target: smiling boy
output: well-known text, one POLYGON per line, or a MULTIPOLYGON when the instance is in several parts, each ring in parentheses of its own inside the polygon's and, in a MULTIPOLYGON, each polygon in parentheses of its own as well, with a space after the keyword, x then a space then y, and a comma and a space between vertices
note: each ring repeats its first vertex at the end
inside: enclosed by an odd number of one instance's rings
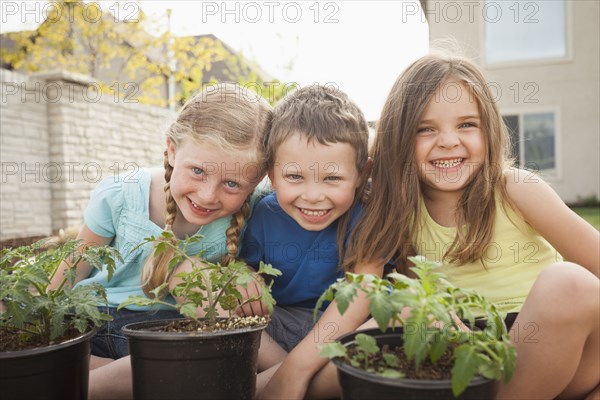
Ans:
MULTIPOLYGON (((310 86, 290 94, 275 107, 272 127, 266 141, 267 160, 270 166, 268 174, 275 192, 263 199, 256 207, 247 228, 243 243, 241 256, 250 265, 256 267, 260 261, 271 264, 282 271, 282 276, 274 278, 272 293, 277 302, 268 331, 275 342, 263 340, 261 352, 269 352, 269 361, 259 365, 259 369, 264 369, 280 361, 303 340, 313 344, 337 336, 336 324, 330 326, 326 334, 315 340, 307 335, 313 328, 313 310, 319 297, 335 280, 344 275, 340 267, 346 238, 357 221, 362 209, 360 201, 365 191, 370 163, 368 156, 368 128, 363 114, 345 94, 335 89, 318 86, 310 86)), ((324 304, 321 313, 329 306, 324 304)))

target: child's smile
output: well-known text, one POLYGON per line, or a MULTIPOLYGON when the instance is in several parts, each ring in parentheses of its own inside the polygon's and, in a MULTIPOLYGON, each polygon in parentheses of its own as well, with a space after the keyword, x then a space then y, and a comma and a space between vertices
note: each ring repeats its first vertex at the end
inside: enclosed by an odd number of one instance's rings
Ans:
POLYGON ((318 224, 328 220, 331 209, 325 210, 314 210, 303 208, 298 208, 302 216, 303 216, 307 223, 318 224))
POLYGON ((212 213, 218 210, 217 208, 213 209, 205 208, 197 204, 189 198, 187 198, 188 202, 190 203, 191 209, 193 212, 200 216, 205 217, 209 216, 212 213))
POLYGON ((454 168, 462 164, 464 160, 464 158, 452 158, 450 159, 440 159, 431 161, 432 164, 437 168, 445 169, 449 169, 454 168))

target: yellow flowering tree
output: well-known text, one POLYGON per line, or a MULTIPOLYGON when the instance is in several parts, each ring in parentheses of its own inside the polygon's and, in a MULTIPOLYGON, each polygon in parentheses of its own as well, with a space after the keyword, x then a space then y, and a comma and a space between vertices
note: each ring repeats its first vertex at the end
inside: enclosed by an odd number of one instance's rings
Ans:
POLYGON ((97 2, 85 3, 80 0, 55 1, 47 10, 46 19, 36 30, 6 33, 5 37, 11 44, 0 49, 1 60, 16 70, 31 72, 45 71, 59 68, 91 76, 97 79, 102 90, 116 97, 146 104, 165 106, 169 101, 182 102, 204 82, 211 81, 211 75, 207 76, 213 64, 231 56, 231 52, 224 48, 223 43, 211 36, 197 37, 172 37, 168 31, 156 37, 147 32, 151 22, 140 8, 135 19, 120 20, 110 12, 101 9, 97 2), (176 88, 175 94, 168 90, 169 78, 174 81, 176 88), (167 99, 167 92, 172 98, 167 99))

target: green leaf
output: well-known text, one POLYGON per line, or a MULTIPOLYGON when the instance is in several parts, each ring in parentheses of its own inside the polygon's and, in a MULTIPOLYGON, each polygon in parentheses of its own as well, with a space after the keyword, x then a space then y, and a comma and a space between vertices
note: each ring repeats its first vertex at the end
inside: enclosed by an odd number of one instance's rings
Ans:
POLYGON ((379 348, 376 343, 376 339, 369 335, 360 333, 355 336, 355 341, 357 348, 366 353, 369 354, 375 353, 379 351, 379 348))
POLYGON ((415 359, 416 368, 418 369, 422 361, 426 358, 428 354, 427 331, 430 324, 428 310, 420 308, 416 308, 412 310, 411 315, 407 320, 404 329, 404 350, 408 359, 415 359))
POLYGON ((392 299, 387 292, 372 292, 367 295, 369 302, 369 310, 378 325, 379 329, 383 332, 387 329, 392 319, 398 311, 397 310, 392 303, 392 299))
POLYGON ((500 380, 502 375, 502 371, 501 366, 494 362, 485 354, 480 353, 477 355, 479 360, 478 363, 478 368, 477 373, 482 376, 489 379, 496 380, 500 380))
POLYGON ((381 372, 377 374, 387 378, 395 379, 399 379, 404 378, 405 375, 401 372, 397 370, 393 369, 386 369, 381 372))
POLYGON ((197 308, 195 304, 190 302, 183 304, 179 309, 180 314, 181 314, 186 317, 192 319, 196 319, 197 317, 197 308))
POLYGON ((320 346, 320 350, 319 354, 321 357, 325 357, 331 359, 338 357, 345 357, 347 353, 347 348, 338 342, 329 342, 331 343, 326 343, 320 346))
POLYGON ((130 295, 129 297, 118 305, 118 310, 125 308, 128 306, 133 305, 144 307, 150 306, 156 303, 156 300, 143 296, 140 295, 136 296, 130 295))
POLYGON ((446 351, 448 347, 448 343, 442 332, 436 330, 432 334, 430 342, 431 346, 429 351, 430 359, 432 363, 436 363, 446 351))
POLYGON ((336 287, 335 297, 335 301, 337 305, 338 310, 340 314, 344 314, 347 309, 357 293, 357 283, 353 282, 348 284, 341 284, 336 287))
POLYGON ((276 303, 275 299, 273 297, 269 286, 264 286, 261 295, 261 302, 266 305, 270 315, 273 311, 273 308, 276 303))
POLYGON ((174 255, 169 262, 168 267, 168 271, 171 272, 175 270, 183 261, 183 256, 179 255, 174 255))
POLYGON ((255 278, 250 270, 248 270, 248 273, 243 273, 238 276, 235 283, 244 287, 246 287, 251 283, 255 281, 255 278))
POLYGON ((398 367, 399 365, 399 360, 397 356, 393 354, 389 353, 384 353, 383 356, 384 360, 388 366, 393 367, 398 367))
POLYGON ((508 335, 506 335, 502 338, 502 342, 496 344, 501 349, 499 352, 503 361, 504 373, 504 381, 509 382, 513 375, 516 364, 516 360, 517 356, 516 349, 513 345, 508 338, 508 335))
POLYGON ((154 248, 154 256, 158 256, 167 249, 167 243, 163 242, 160 242, 156 244, 154 248))
POLYGON ((258 272, 259 274, 263 274, 271 276, 281 276, 282 272, 279 270, 275 268, 273 268, 271 264, 265 264, 265 263, 261 261, 259 266, 259 270, 258 272))
POLYGON ((393 272, 389 274, 388 273, 387 277, 389 280, 403 283, 407 286, 409 286, 413 284, 414 280, 405 275, 395 272, 393 272))
POLYGON ((476 373, 478 369, 477 353, 471 344, 466 343, 457 347, 454 351, 454 366, 452 369, 452 391, 455 397, 458 397, 466 388, 476 373))
POLYGON ((219 298, 219 303, 223 309, 227 311, 231 310, 235 310, 239 305, 238 299, 235 295, 231 294, 232 295, 227 295, 221 296, 220 300, 219 298))

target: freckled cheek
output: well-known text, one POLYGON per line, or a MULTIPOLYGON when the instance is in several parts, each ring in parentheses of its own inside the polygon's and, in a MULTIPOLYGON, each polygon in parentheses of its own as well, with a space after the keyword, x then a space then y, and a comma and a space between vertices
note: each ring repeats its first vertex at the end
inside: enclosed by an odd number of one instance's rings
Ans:
POLYGON ((182 187, 180 183, 176 178, 172 177, 169 183, 169 187, 172 195, 175 196, 180 195, 186 189, 182 188, 182 187))
POLYGON ((231 195, 227 195, 223 198, 222 202, 224 206, 225 209, 231 212, 235 212, 241 208, 247 196, 248 195, 242 194, 238 195, 232 196, 231 195))
POLYGON ((351 205, 354 199, 355 193, 355 189, 353 185, 348 185, 333 193, 331 193, 329 197, 337 204, 340 206, 347 206, 351 205))

